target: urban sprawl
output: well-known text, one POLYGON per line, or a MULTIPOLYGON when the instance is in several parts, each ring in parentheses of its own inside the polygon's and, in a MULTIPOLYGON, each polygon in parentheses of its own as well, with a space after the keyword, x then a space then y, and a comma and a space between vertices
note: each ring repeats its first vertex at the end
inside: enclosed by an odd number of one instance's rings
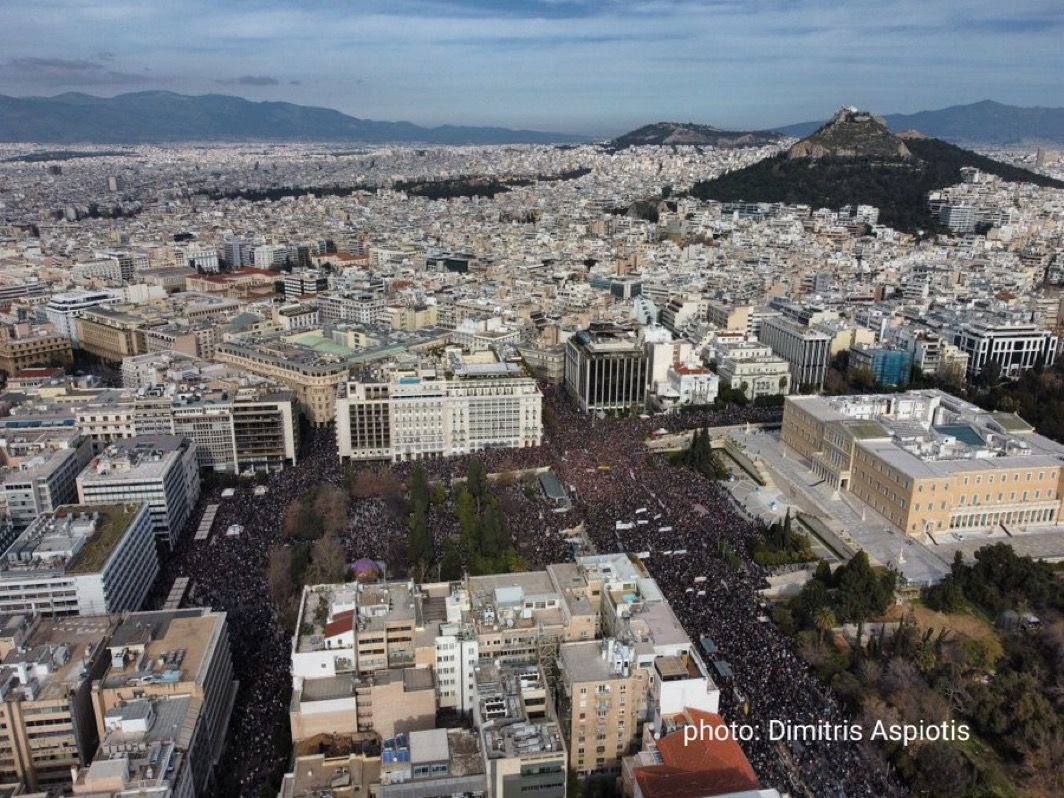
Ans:
MULTIPOLYGON (((860 574, 887 586, 882 608, 818 611, 808 636, 854 651, 903 626, 906 602, 952 578, 986 545, 1007 542, 1017 554, 1051 562, 1064 556, 1064 449, 1007 404, 987 410, 965 387, 999 385, 1054 367, 1064 313, 1064 193, 964 169, 963 182, 926 198, 946 233, 917 237, 880 225, 875 206, 823 208, 692 199, 691 185, 766 158, 779 148, 539 146, 421 148, 252 144, 78 149, 77 157, 31 145, 0 145, 0 727, 0 793, 23 795, 399 798, 592 795, 591 787, 639 798, 909 795, 901 776, 859 725, 854 739, 792 731, 863 723, 834 680, 826 685, 788 625, 818 579, 842 595, 860 574)), ((994 151, 992 157, 1063 178, 1064 161, 1054 152, 994 151)), ((1026 607, 1011 607, 1018 625, 1040 622, 1026 607)))

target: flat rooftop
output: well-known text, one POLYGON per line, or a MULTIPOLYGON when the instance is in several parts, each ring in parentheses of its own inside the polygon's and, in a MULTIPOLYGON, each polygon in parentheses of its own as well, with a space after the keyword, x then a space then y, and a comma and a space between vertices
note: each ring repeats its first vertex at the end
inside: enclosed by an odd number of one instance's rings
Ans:
POLYGON ((68 505, 57 509, 55 513, 39 516, 15 540, 6 550, 0 563, 0 578, 24 578, 29 574, 84 574, 100 572, 143 507, 142 503, 119 505, 68 505))
POLYGON ((224 622, 224 615, 198 608, 184 610, 132 613, 119 625, 108 646, 112 654, 112 665, 104 675, 103 686, 111 689, 154 683, 174 683, 195 681, 200 677, 212 648, 218 625, 224 622), (121 655, 123 651, 127 653, 120 668, 116 656, 121 655))

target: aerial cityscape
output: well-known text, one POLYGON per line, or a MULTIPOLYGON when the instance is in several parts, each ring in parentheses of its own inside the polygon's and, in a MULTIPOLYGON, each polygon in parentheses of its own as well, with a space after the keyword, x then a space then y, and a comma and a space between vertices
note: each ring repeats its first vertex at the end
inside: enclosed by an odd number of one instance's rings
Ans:
POLYGON ((1037 798, 1064 795, 1064 65, 1061 10, 1030 0, 1003 11, 985 4, 888 2, 872 14, 824 3, 619 3, 579 0, 187 3, 14 1, 0 15, 0 796, 111 798, 1037 798))

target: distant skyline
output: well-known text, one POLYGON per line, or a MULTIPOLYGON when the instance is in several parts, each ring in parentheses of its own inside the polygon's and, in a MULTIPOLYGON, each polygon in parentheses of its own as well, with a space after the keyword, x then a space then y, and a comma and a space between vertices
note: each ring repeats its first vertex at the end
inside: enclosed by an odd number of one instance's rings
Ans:
POLYGON ((4 0, 0 5, 0 93, 21 96, 77 91, 100 95, 155 89, 191 94, 220 93, 330 107, 355 116, 424 124, 496 125, 606 136, 660 120, 701 122, 734 129, 767 128, 830 116, 840 105, 853 104, 880 113, 906 113, 987 99, 1019 105, 1064 106, 1064 5, 1057 0, 1015 0, 1009 4, 955 0, 834 0, 383 0, 170 0, 4 0))

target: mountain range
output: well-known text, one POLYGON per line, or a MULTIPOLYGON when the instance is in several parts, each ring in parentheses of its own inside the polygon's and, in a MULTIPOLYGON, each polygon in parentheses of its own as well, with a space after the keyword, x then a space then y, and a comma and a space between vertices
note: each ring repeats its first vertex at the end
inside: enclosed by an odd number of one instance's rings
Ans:
POLYGON ((826 124, 778 155, 692 186, 691 195, 704 199, 795 204, 836 209, 846 205, 868 204, 879 208, 879 222, 907 232, 934 231, 941 225, 928 206, 928 193, 963 181, 961 169, 969 166, 1009 181, 1064 188, 1063 182, 988 158, 949 143, 914 132, 892 134, 883 119, 853 108, 843 108, 826 124))
POLYGON ((721 147, 744 147, 777 144, 785 137, 777 131, 729 131, 707 125, 691 123, 659 122, 641 127, 611 140, 608 145, 611 149, 619 150, 635 146, 660 145, 699 145, 721 147))
POLYGON ((144 91, 107 98, 72 92, 51 97, 13 97, 0 95, 0 141, 113 144, 156 143, 183 141, 329 141, 372 144, 403 143, 451 145, 532 144, 576 143, 590 140, 584 137, 560 133, 490 127, 441 126, 423 127, 407 122, 388 122, 357 118, 331 109, 280 102, 254 102, 235 96, 213 94, 192 96, 163 91, 144 91))
MULTIPOLYGON (((915 129, 925 135, 958 144, 1004 146, 1039 144, 1054 145, 1064 144, 1064 108, 1034 107, 1020 107, 987 100, 980 102, 909 114, 890 114, 883 117, 888 128, 896 133, 915 129)), ((801 137, 808 136, 822 126, 824 121, 788 125, 775 130, 788 136, 801 137)))
MULTIPOLYGON (((0 95, 0 141, 112 144, 157 143, 188 141, 330 141, 357 144, 572 144, 594 141, 591 137, 563 133, 493 127, 455 126, 424 127, 405 121, 392 122, 358 118, 332 109, 281 102, 256 102, 235 96, 215 94, 193 96, 164 91, 143 91, 106 98, 71 92, 50 97, 13 97, 0 95)), ((883 117, 888 128, 895 132, 915 129, 926 135, 961 144, 1017 145, 1022 144, 1064 145, 1064 108, 1020 107, 987 101, 912 114, 894 114, 883 117)), ((733 131, 695 123, 655 122, 604 143, 613 151, 639 145, 699 145, 729 147, 756 146, 778 143, 780 136, 805 137, 821 127, 824 122, 809 122, 781 127, 773 131, 733 131)))

